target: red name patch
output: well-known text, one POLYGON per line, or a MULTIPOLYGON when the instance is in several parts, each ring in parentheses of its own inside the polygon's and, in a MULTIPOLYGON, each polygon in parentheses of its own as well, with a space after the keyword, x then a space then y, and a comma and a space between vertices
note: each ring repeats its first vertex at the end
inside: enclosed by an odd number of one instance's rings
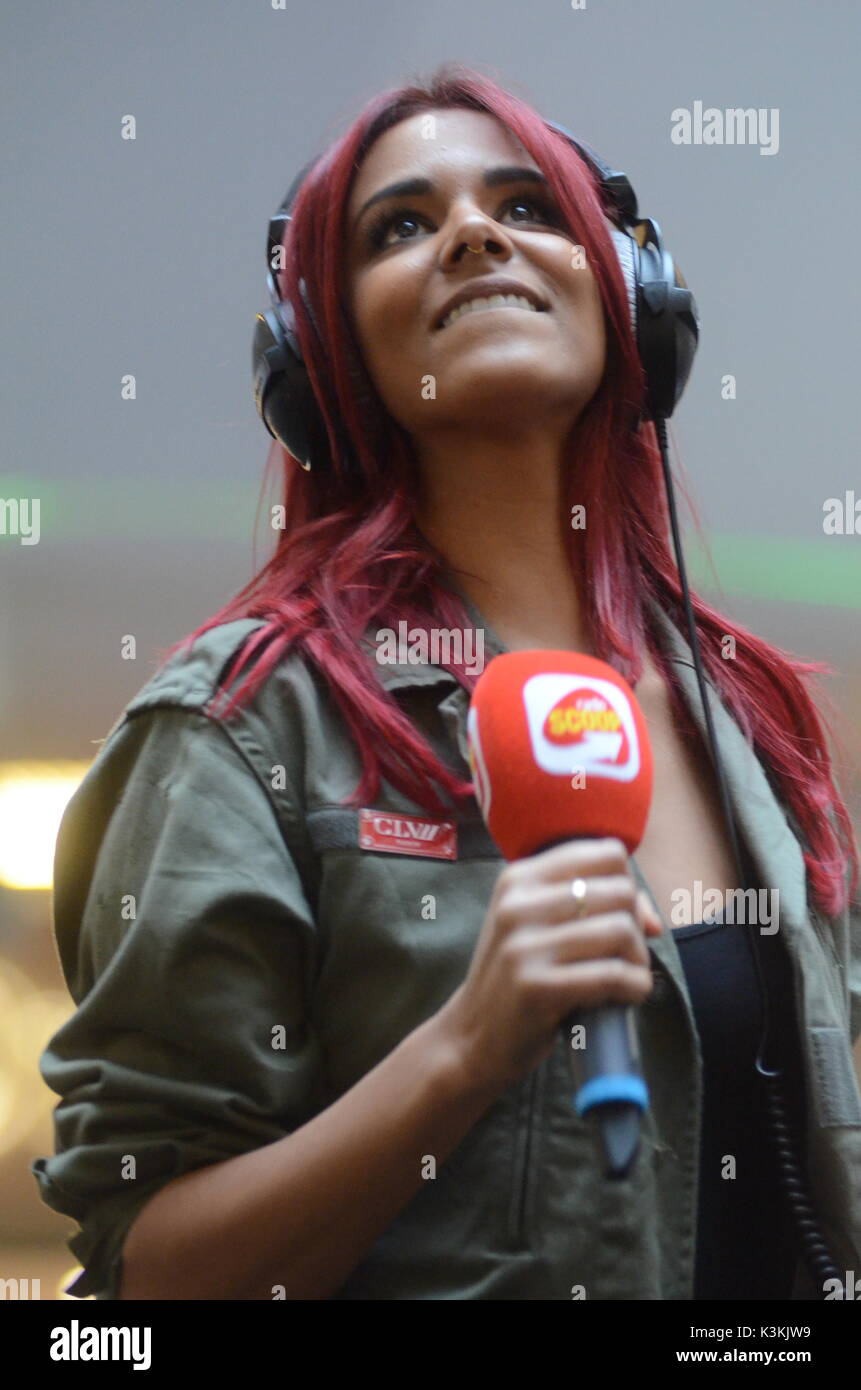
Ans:
POLYGON ((389 852, 449 859, 457 859, 456 823, 452 822, 438 822, 406 814, 391 813, 362 808, 359 813, 358 841, 360 848, 389 852))

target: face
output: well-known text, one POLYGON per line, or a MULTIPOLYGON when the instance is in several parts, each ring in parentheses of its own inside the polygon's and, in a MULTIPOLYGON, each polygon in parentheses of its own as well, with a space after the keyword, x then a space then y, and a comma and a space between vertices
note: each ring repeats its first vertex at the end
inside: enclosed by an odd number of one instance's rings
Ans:
POLYGON ((599 386, 607 360, 603 309, 593 273, 573 251, 578 239, 568 232, 538 166, 513 136, 489 114, 462 109, 443 109, 414 116, 389 129, 370 149, 356 177, 347 208, 348 308, 366 367, 388 411, 417 442, 434 430, 469 429, 501 433, 523 428, 523 420, 540 421, 562 433, 570 429, 599 386), (530 302, 476 305, 446 323, 440 322, 453 297, 490 298, 496 277, 513 282, 506 290, 530 302), (415 186, 404 193, 386 193, 388 186, 406 181, 415 186))

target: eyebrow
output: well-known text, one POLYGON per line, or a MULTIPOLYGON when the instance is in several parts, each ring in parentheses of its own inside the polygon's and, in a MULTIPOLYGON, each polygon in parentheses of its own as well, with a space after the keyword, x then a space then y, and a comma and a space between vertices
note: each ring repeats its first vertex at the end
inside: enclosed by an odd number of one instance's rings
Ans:
MULTIPOLYGON (((353 226, 356 227, 363 216, 373 205, 384 200, 397 197, 426 195, 435 192, 436 186, 431 180, 424 178, 408 178, 388 185, 374 194, 365 202, 354 220, 353 226)), ((500 166, 483 171, 483 184, 489 188, 504 184, 516 182, 531 182, 547 186, 547 180, 539 170, 530 167, 512 166, 500 166)))

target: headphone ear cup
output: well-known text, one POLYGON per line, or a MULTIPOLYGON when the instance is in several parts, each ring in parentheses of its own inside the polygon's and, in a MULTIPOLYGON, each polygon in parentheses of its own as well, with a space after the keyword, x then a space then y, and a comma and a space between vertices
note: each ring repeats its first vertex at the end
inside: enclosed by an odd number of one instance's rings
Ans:
POLYGON ((638 245, 639 317, 641 352, 648 369, 650 410, 652 417, 670 418, 688 380, 699 340, 699 317, 694 297, 677 271, 672 256, 666 248, 658 224, 652 219, 643 219, 636 228, 638 245))
POLYGON ((670 416, 685 388, 690 375, 699 340, 699 320, 695 299, 675 266, 669 293, 674 329, 674 365, 671 381, 673 394, 666 415, 670 416))
POLYGON ((278 440, 306 470, 323 466, 328 454, 326 430, 301 353, 292 305, 282 299, 256 316, 252 352, 255 405, 270 435, 278 440))
POLYGON ((632 328, 645 375, 648 419, 670 418, 689 378, 699 338, 699 321, 695 300, 665 247, 658 225, 651 219, 640 219, 629 233, 612 226, 611 232, 626 284, 632 328))

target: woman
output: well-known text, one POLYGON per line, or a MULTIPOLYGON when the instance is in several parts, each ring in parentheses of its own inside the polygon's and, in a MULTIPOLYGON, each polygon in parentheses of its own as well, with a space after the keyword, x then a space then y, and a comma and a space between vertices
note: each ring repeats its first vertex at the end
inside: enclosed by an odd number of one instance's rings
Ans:
MULTIPOLYGON (((67 811, 57 846, 55 908, 58 948, 78 1010, 46 1048, 41 1072, 58 1094, 56 1156, 33 1163, 44 1199, 82 1224, 70 1245, 85 1267, 72 1292, 107 1298, 405 1298, 650 1299, 823 1297, 805 1276, 779 1188, 754 1061, 762 1012, 746 932, 677 917, 679 889, 739 886, 707 757, 671 554, 654 427, 639 422, 643 385, 622 277, 596 187, 584 161, 527 106, 480 75, 458 69, 374 100, 306 178, 295 206, 282 281, 329 437, 329 468, 286 469, 284 534, 264 571, 164 664, 125 710, 67 811), (399 623, 482 633, 486 656, 517 648, 577 649, 609 661, 636 687, 656 760, 653 808, 636 860, 615 840, 580 840, 506 867, 483 827, 469 784, 464 723, 474 675, 452 665, 378 661, 384 632, 399 623), (649 1096, 639 1161, 621 1183, 602 1178, 589 1125, 572 1112, 560 1023, 571 1008, 615 1000, 635 1005, 649 1096), (493 277, 510 281, 519 301, 486 304, 493 277), (570 887, 579 877, 587 892, 578 916, 570 887)), ((818 715, 800 677, 813 670, 693 600, 750 881, 780 888, 781 928, 770 948, 780 1049, 818 1220, 841 1268, 858 1261, 861 1110, 850 1045, 861 1028, 857 921, 849 915, 845 881, 857 882, 857 855, 818 715), (736 639, 736 660, 722 658, 723 637, 736 639)))

